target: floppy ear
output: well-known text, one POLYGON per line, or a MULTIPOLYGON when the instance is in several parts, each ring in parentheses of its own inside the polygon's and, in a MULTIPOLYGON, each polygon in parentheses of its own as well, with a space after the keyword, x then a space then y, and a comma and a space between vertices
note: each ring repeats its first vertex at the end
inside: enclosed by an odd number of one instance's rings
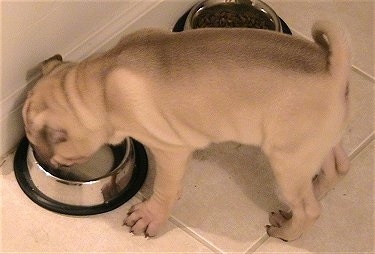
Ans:
POLYGON ((46 127, 46 136, 49 142, 49 143, 54 144, 59 144, 57 143, 65 142, 67 139, 67 134, 66 130, 62 129, 53 129, 49 127, 46 127))
POLYGON ((25 130, 27 137, 31 143, 32 142, 35 141, 39 134, 42 130, 45 124, 46 118, 46 112, 44 111, 43 112, 36 114, 31 115, 30 116, 31 112, 28 112, 27 117, 25 112, 24 114, 25 130))
POLYGON ((22 115, 25 126, 26 125, 29 123, 28 113, 29 114, 31 103, 31 99, 30 99, 32 95, 32 93, 30 90, 27 95, 27 99, 24 104, 22 108, 22 115))
POLYGON ((52 71, 55 67, 61 64, 63 60, 62 56, 59 54, 58 54, 42 62, 42 74, 45 75, 52 71))

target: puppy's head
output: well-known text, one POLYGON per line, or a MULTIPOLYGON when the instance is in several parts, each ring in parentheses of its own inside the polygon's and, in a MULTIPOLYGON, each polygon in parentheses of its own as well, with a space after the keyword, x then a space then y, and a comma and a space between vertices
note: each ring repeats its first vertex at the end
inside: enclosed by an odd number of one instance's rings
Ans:
POLYGON ((60 166, 70 166, 74 164, 81 163, 85 161, 104 144, 104 138, 101 132, 86 127, 84 117, 80 114, 76 112, 74 107, 70 102, 65 89, 64 84, 66 80, 67 73, 71 71, 73 65, 69 63, 63 62, 61 56, 55 56, 43 62, 42 71, 43 75, 38 81, 33 89, 29 92, 22 111, 26 135, 34 151, 39 162, 56 168, 60 166))

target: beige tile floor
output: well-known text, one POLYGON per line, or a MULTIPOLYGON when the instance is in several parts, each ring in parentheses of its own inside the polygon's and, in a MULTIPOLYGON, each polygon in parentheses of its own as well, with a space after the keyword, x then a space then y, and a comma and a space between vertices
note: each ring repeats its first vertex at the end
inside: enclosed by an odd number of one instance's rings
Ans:
MULTIPOLYGON (((124 252, 192 252, 196 253, 223 252, 249 253, 280 252, 290 253, 310 252, 314 253, 323 252, 375 252, 374 217, 374 149, 375 141, 374 118, 375 104, 374 43, 375 1, 285 1, 269 0, 267 1, 291 27, 295 33, 309 37, 309 30, 314 20, 320 18, 337 19, 346 24, 353 38, 354 57, 351 81, 351 94, 353 99, 352 118, 343 140, 345 148, 351 156, 351 170, 345 179, 322 201, 323 213, 312 229, 304 234, 299 240, 289 243, 267 237, 264 227, 267 223, 268 212, 282 207, 274 193, 274 184, 267 160, 257 148, 230 143, 214 145, 205 150, 196 152, 190 165, 190 170, 186 177, 184 195, 175 209, 162 236, 155 239, 147 239, 130 235, 121 225, 128 208, 141 199, 141 193, 121 207, 106 214, 84 217, 75 217, 56 214, 42 209, 29 200, 18 187, 12 169, 13 155, 8 156, 1 166, 0 182, 1 194, 1 235, 0 250, 7 252, 124 252)), ((153 171, 142 190, 142 194, 147 196, 152 185, 153 171)))

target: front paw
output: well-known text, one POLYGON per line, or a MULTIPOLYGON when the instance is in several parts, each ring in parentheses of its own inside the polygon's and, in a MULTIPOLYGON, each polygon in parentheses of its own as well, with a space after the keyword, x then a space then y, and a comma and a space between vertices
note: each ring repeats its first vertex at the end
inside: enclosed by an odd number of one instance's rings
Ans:
POLYGON ((151 199, 133 206, 129 210, 127 218, 124 221, 124 225, 130 227, 130 232, 136 235, 144 234, 146 238, 147 237, 151 237, 156 236, 160 229, 165 223, 167 220, 169 215, 167 209, 160 204, 155 201, 151 199))

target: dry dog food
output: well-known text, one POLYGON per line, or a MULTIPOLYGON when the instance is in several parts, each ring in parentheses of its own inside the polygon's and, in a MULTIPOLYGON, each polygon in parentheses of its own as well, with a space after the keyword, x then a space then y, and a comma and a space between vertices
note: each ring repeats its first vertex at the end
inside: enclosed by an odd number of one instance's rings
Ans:
POLYGON ((250 6, 243 4, 227 4, 223 5, 218 5, 210 7, 206 9, 201 10, 198 14, 193 23, 193 28, 218 27, 242 27, 263 29, 274 30, 275 26, 273 22, 261 10, 256 10, 250 6))

